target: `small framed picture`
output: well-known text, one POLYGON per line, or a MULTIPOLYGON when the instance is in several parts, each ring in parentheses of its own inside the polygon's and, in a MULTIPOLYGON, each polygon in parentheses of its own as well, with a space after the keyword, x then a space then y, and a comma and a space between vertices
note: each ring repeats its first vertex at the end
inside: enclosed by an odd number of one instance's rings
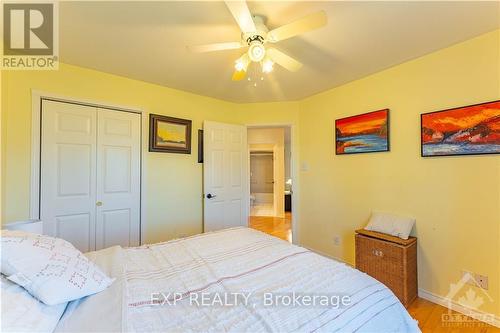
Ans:
POLYGON ((154 114, 150 114, 149 152, 160 152, 173 153, 190 154, 191 152, 191 131, 192 121, 190 120, 176 118, 154 114))
POLYGON ((389 108, 377 111, 371 112, 335 120, 335 131, 336 155, 378 152, 385 152, 390 150, 389 143, 389 108))

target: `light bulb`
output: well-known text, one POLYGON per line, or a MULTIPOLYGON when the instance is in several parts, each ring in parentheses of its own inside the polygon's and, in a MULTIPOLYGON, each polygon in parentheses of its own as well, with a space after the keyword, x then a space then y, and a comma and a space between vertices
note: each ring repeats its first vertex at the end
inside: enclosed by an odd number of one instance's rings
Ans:
POLYGON ((265 49, 263 45, 259 42, 253 42, 250 46, 248 53, 249 56, 252 61, 257 62, 261 61, 264 58, 265 54, 265 49))
POLYGON ((236 71, 241 72, 241 71, 245 71, 246 73, 249 63, 249 58, 247 54, 243 54, 242 56, 235 61, 235 65, 234 66, 236 71))
POLYGON ((262 67, 262 71, 265 73, 270 73, 273 69, 273 65, 274 65, 273 61, 269 60, 267 60, 263 62, 262 67))
POLYGON ((244 61, 238 60, 235 63, 235 68, 237 71, 241 71, 245 69, 245 66, 243 62, 244 61))

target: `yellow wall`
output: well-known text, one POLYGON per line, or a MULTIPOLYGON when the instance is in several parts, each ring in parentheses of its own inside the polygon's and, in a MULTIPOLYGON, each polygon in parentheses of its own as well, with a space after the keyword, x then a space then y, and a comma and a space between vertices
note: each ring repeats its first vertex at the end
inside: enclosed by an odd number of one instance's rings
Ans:
MULTIPOLYGON (((298 102, 235 104, 73 66, 61 64, 59 71, 34 72, 30 71, 2 72, 1 148, 2 152, 2 223, 28 217, 31 138, 31 89, 77 98, 142 108, 148 112, 193 119, 193 143, 203 120, 248 124, 267 124, 288 123, 294 125, 293 145, 301 148, 294 152, 293 168, 297 169, 299 160, 308 164, 309 171, 300 172, 300 182, 294 185, 294 196, 300 203, 300 239, 302 244, 353 263, 354 259, 353 230, 365 224, 372 209, 391 211, 417 217, 415 235, 419 237, 419 282, 421 288, 442 296, 447 294, 450 283, 459 279, 461 268, 488 275, 490 279, 490 294, 495 300, 494 304, 487 302, 481 309, 500 314, 500 244, 500 156, 421 158, 419 154, 419 114, 451 107, 500 99, 499 30, 417 59, 298 102), (391 109, 391 152, 343 156, 334 155, 333 119, 387 107, 391 109), (342 246, 333 246, 333 235, 342 236, 342 246)), ((194 143, 191 155, 146 153, 146 242, 152 242, 202 231, 202 166, 196 162, 197 147, 194 143)))
POLYGON ((447 294, 450 283, 460 280, 462 269, 488 275, 490 283, 489 292, 496 302, 486 304, 480 309, 499 314, 500 250, 499 226, 500 222, 500 155, 478 156, 420 158, 420 113, 500 99, 499 72, 499 30, 378 73, 304 100, 300 104, 300 148, 301 160, 309 164, 309 172, 301 172, 301 211, 300 236, 303 244, 354 264, 354 229, 365 225, 372 210, 381 210, 414 216, 417 220, 415 234, 419 239, 418 253, 419 287, 442 296, 447 294), (334 142, 334 119, 390 107, 391 152, 336 156, 334 142), (334 234, 342 237, 342 246, 334 246, 334 234))
POLYGON ((146 175, 146 221, 144 242, 155 242, 186 235, 202 232, 202 164, 197 164, 197 130, 202 127, 202 120, 209 120, 242 124, 259 122, 263 123, 286 122, 295 123, 298 118, 298 103, 259 103, 246 105, 236 104, 184 92, 164 87, 65 64, 61 64, 59 71, 6 71, 2 73, 2 134, 2 181, 2 223, 29 218, 29 203, 31 144, 31 89, 73 98, 140 108, 147 112, 189 119, 193 120, 192 145, 192 155, 156 153, 147 152, 145 161, 146 175))

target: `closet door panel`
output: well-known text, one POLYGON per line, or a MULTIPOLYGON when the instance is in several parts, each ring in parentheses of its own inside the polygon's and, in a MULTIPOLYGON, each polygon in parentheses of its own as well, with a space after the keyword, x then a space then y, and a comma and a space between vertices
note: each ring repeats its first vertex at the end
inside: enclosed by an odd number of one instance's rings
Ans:
POLYGON ((94 216, 89 213, 84 213, 82 214, 74 214, 56 217, 57 236, 68 241, 81 251, 86 252, 94 250, 96 244, 91 244, 94 240, 94 236, 91 237, 90 231, 95 229, 93 225, 95 223, 94 216))
POLYGON ((96 164, 97 128, 97 109, 93 107, 43 100, 42 105, 41 177, 40 217, 43 222, 43 229, 45 234, 62 238, 71 242, 80 250, 84 252, 95 250, 96 164))
POLYGON ((112 210, 104 210, 102 213, 102 238, 103 236, 102 242, 105 248, 114 245, 121 245, 128 246, 132 241, 132 222, 131 209, 116 209, 112 210))
POLYGON ((132 177, 131 171, 132 155, 131 147, 109 146, 103 146, 103 161, 104 183, 102 187, 103 194, 124 193, 128 194, 131 191, 132 177), (119 165, 119 169, 115 167, 119 165))
POLYGON ((97 207, 96 238, 96 247, 99 249, 115 245, 128 246, 135 246, 140 244, 140 190, 141 118, 140 114, 125 112, 118 112, 99 108, 98 113, 97 158, 97 199, 99 203, 97 207))

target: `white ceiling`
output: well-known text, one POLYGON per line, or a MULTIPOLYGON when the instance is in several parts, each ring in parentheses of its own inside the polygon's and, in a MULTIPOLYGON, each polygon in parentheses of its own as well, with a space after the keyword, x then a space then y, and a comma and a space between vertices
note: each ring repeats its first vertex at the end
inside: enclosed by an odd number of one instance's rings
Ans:
MULTIPOLYGON (((60 60, 68 63, 234 102, 253 102, 297 100, 317 93, 495 29, 499 27, 499 2, 375 2, 249 2, 251 13, 263 15, 267 18, 267 26, 271 29, 322 9, 327 12, 329 24, 324 28, 279 43, 275 46, 304 63, 304 67, 293 74, 278 66, 255 87, 247 81, 233 82, 231 78, 234 62, 242 53, 244 49, 200 54, 187 52, 186 46, 214 42, 240 41, 240 30, 223 2, 60 2, 60 60)), ((254 67, 254 77, 260 79, 260 70, 254 67)))

